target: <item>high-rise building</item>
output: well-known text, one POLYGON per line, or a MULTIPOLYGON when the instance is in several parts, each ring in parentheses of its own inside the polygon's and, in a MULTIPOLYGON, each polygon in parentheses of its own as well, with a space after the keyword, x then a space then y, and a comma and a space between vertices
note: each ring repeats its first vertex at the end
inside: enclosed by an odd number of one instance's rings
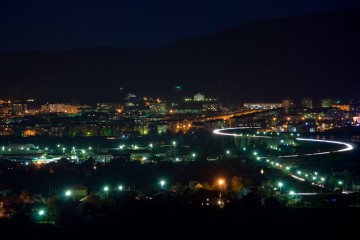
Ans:
POLYGON ((274 109, 282 107, 282 104, 280 103, 244 103, 244 107, 250 109, 258 109, 265 110, 274 109))
POLYGON ((332 105, 332 99, 328 98, 324 98, 326 99, 322 99, 321 102, 321 107, 326 108, 330 108, 332 105))
POLYGON ((205 101, 205 95, 201 93, 198 93, 194 95, 194 100, 197 101, 205 101))
POLYGON ((27 104, 21 103, 9 103, 8 106, 8 111, 11 115, 15 115, 20 116, 25 114, 26 112, 27 114, 27 104))
POLYGON ((166 115, 167 111, 167 108, 166 103, 162 102, 153 102, 155 103, 150 103, 149 110, 149 111, 151 114, 160 115, 166 115))
POLYGON ((286 109, 293 108, 295 106, 293 100, 291 99, 286 99, 282 100, 282 107, 286 109))
POLYGON ((305 97, 307 98, 304 98, 301 102, 301 107, 306 108, 313 108, 313 101, 309 98, 305 97))
POLYGON ((78 111, 79 106, 68 104, 59 103, 56 103, 52 104, 45 104, 41 106, 41 111, 43 112, 58 113, 62 113, 73 114, 78 112, 79 110, 78 111))

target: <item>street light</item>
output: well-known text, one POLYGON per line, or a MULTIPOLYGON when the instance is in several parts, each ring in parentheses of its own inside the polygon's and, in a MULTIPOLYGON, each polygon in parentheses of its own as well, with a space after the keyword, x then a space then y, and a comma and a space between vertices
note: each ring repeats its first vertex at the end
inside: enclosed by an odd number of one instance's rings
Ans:
POLYGON ((218 202, 220 206, 220 208, 223 208, 224 206, 224 202, 222 200, 222 188, 223 188, 225 184, 225 180, 224 179, 220 179, 218 180, 219 190, 220 188, 219 195, 219 202, 218 202))
POLYGON ((161 180, 160 183, 162 190, 164 188, 165 182, 164 180, 161 180))
POLYGON ((338 185, 341 187, 339 188, 343 188, 343 181, 339 180, 338 183, 338 185))
POLYGON ((108 197, 108 195, 109 187, 107 186, 106 185, 103 189, 106 193, 108 197))
POLYGON ((218 183, 221 187, 225 182, 225 180, 223 179, 219 179, 218 182, 218 183))
POLYGON ((45 215, 45 210, 43 209, 41 209, 38 211, 38 215, 41 216, 45 215))
POLYGON ((281 182, 278 183, 280 193, 281 195, 281 188, 283 185, 283 183, 281 182))
POLYGON ((321 194, 322 194, 322 190, 324 186, 324 184, 325 178, 321 177, 320 180, 321 180, 320 183, 321 183, 320 186, 321 190, 321 194))
POLYGON ((196 154, 194 152, 192 155, 193 161, 194 161, 196 154))
POLYGON ((66 198, 67 197, 70 197, 72 194, 73 193, 69 190, 68 189, 65 193, 66 198))

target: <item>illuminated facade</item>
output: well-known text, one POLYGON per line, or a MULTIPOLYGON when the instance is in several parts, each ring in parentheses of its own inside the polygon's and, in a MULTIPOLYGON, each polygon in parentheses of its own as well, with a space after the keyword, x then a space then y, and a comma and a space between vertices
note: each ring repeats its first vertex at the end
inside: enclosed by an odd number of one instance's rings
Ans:
POLYGON ((155 103, 150 103, 149 110, 150 114, 157 115, 161 115, 163 116, 167 114, 167 110, 166 103, 162 102, 158 103, 159 102, 153 102, 155 103))
POLYGON ((201 93, 198 93, 194 95, 194 100, 197 101, 205 101, 205 95, 201 93))
POLYGON ((332 99, 328 98, 324 99, 322 99, 321 102, 321 107, 325 108, 329 108, 332 107, 332 99))
POLYGON ((245 107, 249 109, 258 109, 265 110, 274 109, 282 107, 282 103, 244 103, 244 107, 245 107))
POLYGON ((8 110, 9 114, 19 116, 21 116, 27 113, 27 104, 19 103, 9 103, 8 106, 8 110))
POLYGON ((301 103, 301 107, 306 108, 313 108, 313 101, 309 98, 306 98, 302 99, 301 103))
POLYGON ((291 99, 284 99, 282 102, 282 107, 286 109, 293 108, 295 106, 293 100, 291 99))
POLYGON ((340 109, 344 111, 350 111, 350 105, 348 104, 333 104, 332 107, 340 109))
POLYGON ((79 107, 75 105, 59 103, 54 103, 56 104, 45 104, 41 106, 41 110, 42 112, 57 113, 63 113, 74 114, 79 112, 78 107, 79 109, 79 107))

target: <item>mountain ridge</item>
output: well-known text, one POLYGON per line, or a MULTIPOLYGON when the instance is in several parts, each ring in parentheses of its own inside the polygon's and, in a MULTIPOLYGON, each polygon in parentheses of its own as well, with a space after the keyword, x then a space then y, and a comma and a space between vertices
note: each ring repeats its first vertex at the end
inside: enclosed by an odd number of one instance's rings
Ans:
POLYGON ((174 99, 192 95, 197 92, 203 92, 207 95, 231 102, 254 101, 277 101, 287 97, 298 99, 305 96, 314 98, 331 97, 355 98, 360 96, 355 87, 360 77, 360 10, 352 10, 316 15, 310 15, 285 18, 239 25, 208 36, 179 40, 165 46, 154 48, 125 49, 109 47, 98 47, 57 51, 14 53, 0 53, 0 80, 2 84, 0 98, 21 98, 34 97, 41 101, 54 101, 88 103, 111 101, 120 101, 124 93, 119 88, 141 95, 172 98, 174 99), (182 86, 181 91, 174 86, 182 86))

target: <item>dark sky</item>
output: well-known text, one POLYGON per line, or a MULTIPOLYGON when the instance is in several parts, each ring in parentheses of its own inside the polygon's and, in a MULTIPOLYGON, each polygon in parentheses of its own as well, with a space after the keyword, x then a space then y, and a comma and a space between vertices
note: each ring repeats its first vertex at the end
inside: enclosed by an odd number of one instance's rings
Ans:
POLYGON ((0 52, 43 50, 51 50, 97 46, 110 46, 128 48, 148 47, 164 45, 178 39, 195 36, 207 35, 241 23, 288 16, 293 16, 360 7, 360 0, 70 0, 45 0, 41 1, 33 0, 2 0, 0 4, 0 52))

